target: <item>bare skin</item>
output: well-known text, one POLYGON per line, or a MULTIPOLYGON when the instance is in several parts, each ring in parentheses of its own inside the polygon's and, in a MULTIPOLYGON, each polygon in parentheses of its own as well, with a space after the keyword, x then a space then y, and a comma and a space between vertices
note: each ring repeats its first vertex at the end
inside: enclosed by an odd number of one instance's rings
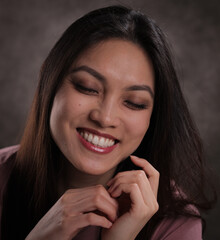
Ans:
POLYGON ((109 189, 107 190, 101 185, 79 189, 73 189, 66 191, 63 195, 57 202, 39 222, 27 237, 26 240, 32 240, 36 239, 41 240, 51 239, 58 240, 71 240, 79 233, 81 229, 87 226, 99 226, 103 228, 101 236, 102 240, 113 240, 117 239, 126 240, 133 240, 143 227, 158 210, 157 195, 159 180, 159 174, 145 159, 141 159, 132 155, 131 158, 134 164, 142 168, 144 170, 131 171, 119 173, 107 183, 109 189), (118 216, 120 200, 120 196, 124 197, 122 201, 127 205, 128 211, 118 216))
MULTIPOLYGON (((132 156, 131 161, 143 170, 119 173, 113 178, 115 170, 119 163, 131 155, 140 144, 149 126, 154 103, 154 72, 151 60, 141 48, 133 43, 117 39, 113 39, 101 43, 84 52, 73 65, 55 96, 50 118, 50 128, 52 136, 64 157, 65 165, 61 179, 58 179, 60 198, 56 203, 37 224, 25 240, 62 240, 83 239, 81 233, 87 231, 87 226, 101 227, 101 240, 133 240, 158 209, 157 196, 159 174, 146 160, 132 156), (101 139, 107 141, 115 140, 114 145, 99 146, 88 141, 86 134, 92 136, 93 141, 96 137, 101 145, 101 139), (108 151, 100 154, 103 149, 108 151)), ((88 233, 88 239, 96 239, 88 233)))

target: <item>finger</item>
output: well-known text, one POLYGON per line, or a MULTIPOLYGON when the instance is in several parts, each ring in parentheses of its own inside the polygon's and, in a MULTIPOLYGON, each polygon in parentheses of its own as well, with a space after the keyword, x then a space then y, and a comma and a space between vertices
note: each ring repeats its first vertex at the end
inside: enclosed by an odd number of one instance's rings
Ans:
POLYGON ((115 176, 114 180, 108 190, 110 194, 115 191, 116 187, 117 189, 120 184, 126 184, 124 183, 130 184, 134 183, 138 184, 138 186, 140 190, 145 203, 148 204, 153 195, 154 199, 155 199, 155 197, 148 179, 144 171, 142 170, 137 170, 135 171, 129 171, 117 174, 119 175, 117 176, 115 176))
POLYGON ((153 215, 158 210, 159 206, 151 189, 152 188, 149 188, 151 193, 149 195, 147 199, 147 203, 144 201, 143 196, 138 185, 139 184, 132 183, 134 184, 123 184, 119 185, 111 195, 114 197, 120 197, 123 192, 129 194, 131 202, 131 207, 129 212, 135 214, 139 219, 142 215, 142 217, 148 217, 153 215))
POLYGON ((104 197, 100 195, 96 195, 94 196, 90 196, 86 198, 82 199, 82 201, 80 202, 72 203, 69 207, 69 211, 74 213, 72 214, 79 213, 84 213, 93 211, 97 210, 104 214, 113 222, 115 221, 117 217, 118 205, 117 206, 112 204, 109 200, 104 197))
POLYGON ((135 156, 130 156, 131 159, 134 164, 142 168, 147 175, 152 189, 155 196, 157 198, 158 187, 159 183, 159 173, 147 160, 140 158, 139 158, 135 156))
POLYGON ((96 226, 105 228, 109 229, 112 225, 112 223, 106 218, 102 216, 98 215, 94 213, 89 213, 85 214, 83 214, 71 218, 68 224, 69 225, 68 229, 69 228, 70 235, 72 235, 72 236, 71 240, 76 234, 76 232, 77 232, 81 229, 88 226, 96 226), (74 225, 74 229, 73 227, 74 225))
POLYGON ((138 174, 136 173, 143 172, 143 180, 147 179, 147 177, 144 171, 142 170, 138 170, 136 171, 130 171, 120 172, 112 179, 111 180, 109 184, 109 188, 108 191, 109 193, 113 191, 119 184, 124 183, 137 183, 138 185, 138 179, 136 179, 136 176, 141 174, 138 174))
POLYGON ((140 190, 137 184, 136 183, 128 184, 124 183, 126 184, 120 184, 111 194, 112 196, 116 198, 120 196, 122 193, 123 192, 129 194, 131 201, 131 205, 133 210, 135 210, 140 211, 142 207, 143 209, 144 204, 145 204, 140 190))
POLYGON ((74 215, 78 213, 83 213, 98 210, 108 216, 108 217, 111 221, 115 221, 117 217, 118 204, 116 200, 112 198, 103 186, 98 186, 98 185, 91 188, 85 188, 84 191, 70 190, 63 196, 63 204, 65 207, 65 211, 70 214, 74 215))
POLYGON ((84 199, 90 196, 102 195, 106 197, 106 198, 113 206, 117 207, 117 202, 115 199, 111 198, 107 190, 101 185, 95 185, 97 186, 86 187, 88 188, 75 189, 71 189, 67 190, 63 196, 61 197, 64 203, 75 202, 81 202, 83 198, 84 199))
POLYGON ((104 227, 105 228, 109 228, 113 225, 112 224, 108 219, 103 216, 97 215, 99 214, 92 213, 88 213, 86 214, 82 214, 79 218, 78 220, 80 221, 81 220, 82 227, 88 226, 88 225, 104 227))

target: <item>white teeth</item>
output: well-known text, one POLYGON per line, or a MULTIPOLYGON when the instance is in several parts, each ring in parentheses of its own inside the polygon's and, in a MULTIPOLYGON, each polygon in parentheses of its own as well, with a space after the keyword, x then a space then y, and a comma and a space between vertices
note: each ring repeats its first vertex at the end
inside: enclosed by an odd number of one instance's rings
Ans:
POLYGON ((94 136, 93 141, 92 139, 92 143, 95 145, 98 145, 99 141, 99 137, 98 136, 94 136))
POLYGON ((107 147, 109 145, 109 141, 111 140, 107 139, 106 139, 105 143, 107 147))
POLYGON ((94 135, 90 134, 89 135, 87 139, 85 135, 85 139, 89 141, 90 142, 92 142, 93 136, 94 135))
POLYGON ((89 142, 90 142, 96 146, 98 146, 104 148, 113 146, 115 143, 115 141, 111 139, 106 138, 98 136, 99 135, 94 135, 90 133, 83 131, 85 132, 81 131, 83 132, 80 132, 80 134, 83 138, 89 142))
POLYGON ((85 131, 84 135, 87 140, 88 137, 88 133, 86 132, 85 131))
POLYGON ((99 143, 101 146, 105 146, 105 140, 102 136, 99 141, 99 143))

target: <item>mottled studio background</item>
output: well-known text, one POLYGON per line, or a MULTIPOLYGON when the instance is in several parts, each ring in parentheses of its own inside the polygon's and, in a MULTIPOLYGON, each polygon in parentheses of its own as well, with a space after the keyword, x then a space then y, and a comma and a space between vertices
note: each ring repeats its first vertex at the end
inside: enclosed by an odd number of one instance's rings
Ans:
MULTIPOLYGON (((219 109, 220 99, 220 51, 219 47, 220 39, 220 0, 143 0, 129 1, 85 0, 16 0, 0 0, 0 147, 17 144, 21 135, 37 83, 39 70, 42 63, 49 51, 69 24, 74 20, 91 10, 112 4, 125 4, 140 9, 154 18, 166 33, 172 46, 177 64, 177 68, 183 90, 192 113, 201 132, 209 165, 218 175, 220 170, 220 113, 219 109)), ((219 221, 220 213, 219 205, 207 216, 208 224, 205 239, 212 240, 220 239, 219 221)))

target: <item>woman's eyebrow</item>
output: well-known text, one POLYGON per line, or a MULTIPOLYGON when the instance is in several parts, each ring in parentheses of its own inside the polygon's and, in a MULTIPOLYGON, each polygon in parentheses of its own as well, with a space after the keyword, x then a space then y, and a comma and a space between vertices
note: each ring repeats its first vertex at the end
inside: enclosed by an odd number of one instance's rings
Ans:
MULTIPOLYGON (((94 69, 86 65, 81 65, 83 66, 80 66, 71 70, 70 73, 76 73, 74 72, 84 71, 88 73, 94 77, 98 80, 102 82, 106 82, 106 78, 102 74, 98 72, 94 69)), ((146 85, 133 85, 126 88, 124 89, 127 91, 147 91, 151 95, 152 99, 154 98, 154 94, 153 91, 150 86, 146 85)))
POLYGON ((103 75, 92 68, 89 67, 85 65, 81 65, 83 66, 80 66, 71 70, 70 73, 74 73, 80 71, 84 71, 88 73, 94 77, 98 80, 102 82, 106 82, 106 78, 103 75))
POLYGON ((130 86, 124 89, 127 91, 145 91, 149 92, 149 93, 153 100, 154 98, 154 93, 150 86, 146 85, 134 85, 130 86))

